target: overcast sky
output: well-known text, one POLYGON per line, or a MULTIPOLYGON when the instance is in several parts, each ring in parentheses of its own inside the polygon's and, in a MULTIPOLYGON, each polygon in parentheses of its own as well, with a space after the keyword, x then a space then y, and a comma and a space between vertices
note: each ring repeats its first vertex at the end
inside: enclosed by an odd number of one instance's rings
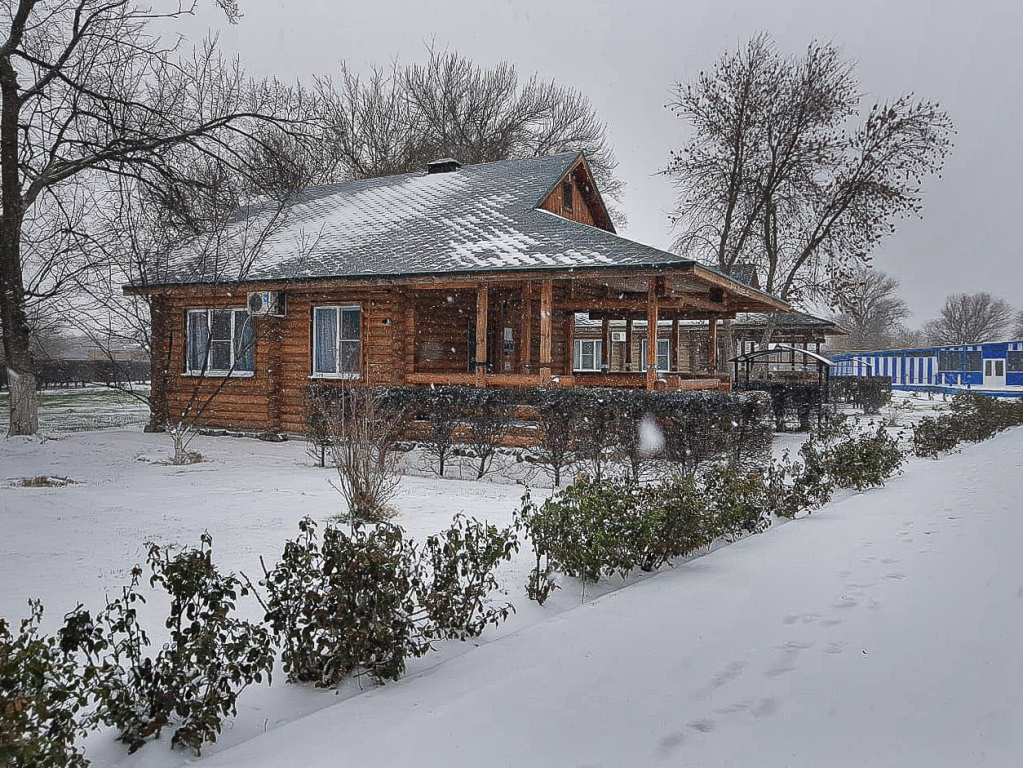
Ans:
POLYGON ((220 28, 222 47, 239 54, 251 74, 303 80, 334 72, 342 59, 361 70, 393 61, 423 60, 427 43, 456 50, 484 66, 508 60, 525 76, 535 72, 583 90, 608 124, 626 187, 624 209, 630 221, 624 235, 655 246, 668 247, 672 240, 666 213, 672 206, 672 186, 656 172, 665 165, 670 148, 681 146, 685 128, 664 107, 674 83, 710 66, 723 49, 733 49, 759 31, 772 32, 782 51, 800 53, 813 38, 835 41, 856 62, 866 102, 910 92, 941 103, 950 113, 958 131, 943 177, 928 184, 923 220, 907 220, 875 253, 875 265, 900 279, 917 326, 934 315, 949 292, 989 290, 1023 307, 1023 252, 1014 228, 1022 214, 1023 53, 1019 47, 1023 13, 1017 0, 729 0, 591 3, 542 0, 486 2, 464 0, 341 2, 334 0, 239 0, 245 17, 234 28, 224 24, 223 15, 205 8, 184 31, 196 40, 210 27, 220 28))

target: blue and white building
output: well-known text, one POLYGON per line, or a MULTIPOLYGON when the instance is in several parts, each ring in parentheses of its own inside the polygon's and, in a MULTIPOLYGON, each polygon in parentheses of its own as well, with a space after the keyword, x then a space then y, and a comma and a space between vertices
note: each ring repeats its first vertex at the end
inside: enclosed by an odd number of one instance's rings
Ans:
POLYGON ((832 376, 885 376, 891 379, 893 388, 907 390, 939 391, 952 393, 965 390, 1002 396, 1023 396, 1023 341, 1005 342, 838 354, 831 358, 836 364, 832 369, 832 376))

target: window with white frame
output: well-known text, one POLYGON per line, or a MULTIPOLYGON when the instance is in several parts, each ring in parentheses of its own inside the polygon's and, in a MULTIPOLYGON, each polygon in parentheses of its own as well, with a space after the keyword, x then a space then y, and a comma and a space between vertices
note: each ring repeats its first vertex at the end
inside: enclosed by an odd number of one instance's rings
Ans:
POLYGON ((254 344, 253 323, 251 315, 244 309, 204 309, 187 311, 187 339, 186 348, 187 373, 191 375, 206 375, 223 376, 227 375, 250 376, 254 374, 254 344))
POLYGON ((602 350, 602 344, 601 340, 587 339, 576 339, 574 343, 574 360, 573 369, 576 371, 583 371, 592 372, 601 370, 602 350))
MULTIPOLYGON (((670 339, 658 339, 657 344, 657 370, 665 372, 670 371, 670 339)), ((643 339, 641 343, 641 366, 645 371, 647 358, 647 340, 643 339)))
POLYGON ((313 311, 313 375, 317 377, 356 378, 361 375, 361 308, 357 305, 315 307, 313 311))

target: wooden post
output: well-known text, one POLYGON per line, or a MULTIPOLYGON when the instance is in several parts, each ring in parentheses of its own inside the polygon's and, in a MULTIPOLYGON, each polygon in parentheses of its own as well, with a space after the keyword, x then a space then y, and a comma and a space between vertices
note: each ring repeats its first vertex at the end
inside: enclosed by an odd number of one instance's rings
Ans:
POLYGON ((656 388, 658 377, 657 364, 658 354, 659 330, 658 326, 659 310, 656 286, 657 282, 656 278, 652 277, 648 280, 647 303, 647 349, 646 370, 646 386, 649 391, 656 388))
POLYGON ((632 349, 633 343, 633 321, 631 317, 626 317, 626 338, 625 345, 624 366, 626 371, 631 372, 633 368, 633 353, 632 349))
POLYGON ((416 303, 416 295, 411 289, 406 292, 404 296, 407 302, 406 309, 406 329, 405 333, 406 351, 405 355, 406 359, 405 371, 407 375, 415 373, 416 340, 415 307, 416 303))
POLYGON ((708 365, 709 373, 716 373, 717 369, 717 327, 718 323, 717 319, 710 319, 708 326, 708 365))
POLYGON ((531 320, 532 282, 526 281, 522 288, 522 308, 520 350, 521 373, 528 373, 531 367, 531 337, 532 325, 531 320))
POLYGON ((540 310, 540 370, 541 384, 546 385, 551 381, 552 350, 552 325, 553 281, 545 278, 541 283, 540 310))
POLYGON ((679 320, 676 316, 672 321, 671 339, 670 343, 671 353, 671 359, 669 362, 669 366, 673 371, 677 372, 681 371, 681 343, 680 324, 679 320))
POLYGON ((489 300, 489 288, 485 285, 480 285, 477 290, 477 303, 475 361, 474 369, 477 387, 486 387, 487 340, 489 300))
POLYGON ((601 362, 600 364, 601 372, 605 374, 609 371, 610 367, 611 340, 610 321, 606 316, 602 319, 601 338, 602 343, 601 350, 601 362))
POLYGON ((575 312, 567 312, 567 318, 566 341, 566 352, 567 362, 565 368, 564 375, 571 377, 574 373, 574 349, 575 327, 575 312))

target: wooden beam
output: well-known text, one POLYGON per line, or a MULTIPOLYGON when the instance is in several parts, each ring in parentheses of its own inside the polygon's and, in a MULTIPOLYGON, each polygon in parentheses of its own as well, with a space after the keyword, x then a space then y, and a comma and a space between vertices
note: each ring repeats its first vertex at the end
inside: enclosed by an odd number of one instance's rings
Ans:
POLYGON ((488 323, 489 299, 489 288, 485 285, 477 286, 477 308, 476 325, 475 364, 474 368, 476 387, 486 387, 486 374, 488 323))
POLYGON ((407 304, 406 309, 407 314, 406 319, 406 343, 407 347, 406 354, 406 383, 408 380, 408 376, 415 373, 416 339, 415 307, 416 305, 415 294, 411 291, 406 291, 407 304))
POLYGON ((575 324, 575 313, 569 312, 566 316, 567 323, 566 334, 566 342, 567 358, 566 369, 562 374, 570 376, 574 373, 574 346, 575 324))
POLYGON ((716 319, 710 319, 708 327, 708 370, 712 373, 716 372, 717 368, 717 329, 718 323, 716 319))
POLYGON ((658 376, 657 367, 657 359, 659 335, 658 318, 658 299, 656 287, 657 278, 649 278, 647 301, 647 348, 646 371, 646 386, 649 391, 656 388, 658 376))
POLYGON ((610 370, 611 344, 610 320, 606 317, 602 319, 601 334, 601 362, 600 367, 602 373, 606 373, 610 370))
POLYGON ((626 372, 631 372, 633 367, 632 353, 633 341, 633 321, 631 317, 626 319, 626 333, 625 352, 624 359, 626 372))
POLYGON ((672 319, 671 338, 669 346, 671 359, 669 366, 673 371, 680 371, 681 349, 681 340, 679 319, 677 317, 672 319))
POLYGON ((551 380, 552 343, 553 280, 546 279, 541 281, 540 312, 540 371, 541 379, 545 384, 551 380))
POLYGON ((525 282, 522 287, 522 310, 520 338, 520 372, 524 374, 529 373, 531 368, 531 335, 532 327, 531 318, 532 296, 532 282, 525 282))

